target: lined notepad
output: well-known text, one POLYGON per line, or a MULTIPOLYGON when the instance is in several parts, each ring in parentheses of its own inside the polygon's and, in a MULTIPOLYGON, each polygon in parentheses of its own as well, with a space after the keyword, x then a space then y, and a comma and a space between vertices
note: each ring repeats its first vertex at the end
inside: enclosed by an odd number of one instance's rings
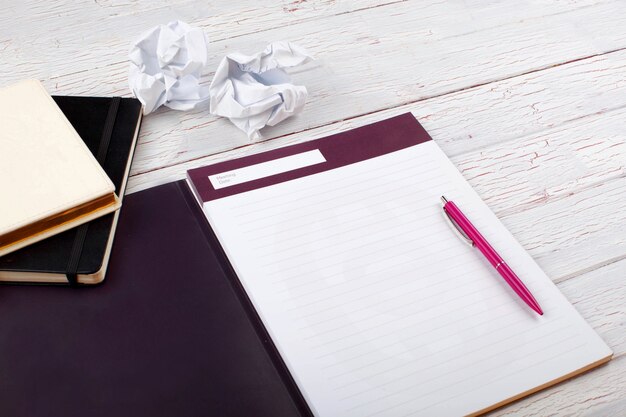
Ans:
POLYGON ((205 202, 203 208, 237 274, 312 411, 319 416, 442 416, 470 414, 485 410, 609 359, 611 352, 483 202, 432 140, 394 152, 323 172, 205 202), (444 218, 440 201, 441 194, 455 201, 535 295, 545 313, 542 317, 530 310, 477 251, 458 239, 444 218))

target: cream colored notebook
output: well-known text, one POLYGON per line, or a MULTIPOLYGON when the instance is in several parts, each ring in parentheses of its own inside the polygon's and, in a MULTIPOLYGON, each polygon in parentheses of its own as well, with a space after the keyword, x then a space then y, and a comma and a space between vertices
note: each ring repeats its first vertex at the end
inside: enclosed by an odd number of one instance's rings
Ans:
POLYGON ((62 112, 38 80, 28 80, 0 89, 0 190, 2 202, 0 206, 0 256, 114 211, 120 207, 120 201, 114 193, 114 186, 62 112))

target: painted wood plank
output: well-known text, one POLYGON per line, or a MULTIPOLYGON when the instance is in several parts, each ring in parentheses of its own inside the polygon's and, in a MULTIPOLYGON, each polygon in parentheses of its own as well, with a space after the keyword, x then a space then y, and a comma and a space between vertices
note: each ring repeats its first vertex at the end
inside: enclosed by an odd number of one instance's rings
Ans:
POLYGON ((578 311, 589 324, 603 339, 612 349, 615 357, 626 356, 626 287, 624 283, 624 277, 626 273, 626 260, 621 260, 589 272, 579 275, 557 284, 558 288, 574 305, 578 311))
POLYGON ((522 212, 501 218, 505 225, 552 279, 558 281, 585 270, 590 270, 614 261, 626 258, 626 185, 626 178, 622 177, 617 179, 522 212))
MULTIPOLYGON (((192 168, 296 143, 350 129, 405 112, 412 112, 431 134, 446 153, 454 158, 468 152, 499 142, 506 142, 521 137, 527 137, 550 128, 567 129, 565 123, 580 119, 582 124, 591 123, 603 125, 604 115, 619 127, 619 119, 610 115, 610 111, 626 107, 626 83, 623 78, 626 67, 626 51, 592 58, 534 73, 508 79, 411 104, 346 120, 271 140, 246 146, 233 139, 232 146, 242 146, 229 152, 202 157, 183 164, 145 173, 134 167, 129 186, 129 192, 182 177, 186 169, 192 168)), ((152 146, 154 136, 161 135, 163 141, 172 135, 171 128, 176 128, 173 120, 170 129, 159 131, 152 122, 158 115, 149 116, 142 128, 146 146, 153 151, 152 158, 159 158, 159 147, 152 146)), ((198 152, 209 152, 211 148, 202 141, 197 141, 191 133, 183 146, 198 152)), ((190 113, 185 115, 187 123, 196 120, 197 127, 189 127, 190 131, 204 128, 202 120, 198 120, 190 113)), ((182 113, 166 110, 157 117, 178 116, 182 113)), ((212 123, 228 124, 224 119, 212 123)))
MULTIPOLYGON (((495 34, 501 30, 476 32, 431 42, 423 41, 402 43, 399 39, 411 38, 412 21, 397 22, 382 20, 371 25, 388 25, 379 32, 396 30, 382 45, 363 46, 351 31, 344 35, 353 37, 341 45, 318 42, 317 46, 310 43, 314 33, 303 34, 302 42, 325 60, 323 65, 294 75, 311 89, 311 97, 303 115, 265 132, 268 137, 275 137, 383 109, 465 88, 469 85, 491 82, 504 74, 511 75, 548 66, 578 54, 584 55, 595 52, 578 50, 583 46, 570 44, 572 49, 555 47, 564 33, 549 33, 552 28, 559 28, 565 32, 565 27, 576 24, 568 21, 576 12, 544 20, 526 21, 518 26, 512 25, 506 28, 509 35, 493 44, 485 44, 484 39, 503 36, 495 34), (542 37, 528 41, 528 32, 543 33, 542 37), (494 67, 494 61, 502 64, 494 67)), ((153 124, 147 125, 147 133, 156 132, 150 139, 159 144, 159 156, 144 150, 140 142, 134 172, 147 172, 155 166, 171 165, 246 144, 247 139, 224 119, 217 120, 201 111, 189 116, 182 116, 169 112, 153 124), (168 131, 167 137, 160 136, 159 131, 168 131)))
MULTIPOLYGON (((202 1, 196 0, 166 0, 144 1, 112 0, 58 0, 53 3, 32 0, 8 4, 3 7, 3 12, 0 16, 0 27, 11 27, 11 31, 3 35, 10 39, 33 39, 34 35, 38 38, 35 45, 44 45, 45 38, 54 38, 59 40, 55 47, 65 45, 62 41, 72 30, 80 34, 78 43, 92 43, 115 44, 120 41, 128 43, 133 37, 155 25, 179 19, 203 28, 211 42, 253 33, 277 27, 294 25, 303 21, 314 20, 369 8, 396 4, 407 0, 379 0, 335 1, 329 0, 307 1, 293 0, 281 1, 259 0, 240 0, 236 2, 225 0, 202 1)), ((564 5, 553 1, 545 4, 545 11, 535 8, 538 14, 543 15, 596 4, 597 1, 590 0, 573 6, 564 5)), ((495 3, 492 8, 499 6, 495 3)))
POLYGON ((504 216, 538 206, 546 202, 561 199, 585 189, 592 188, 610 180, 626 176, 626 107, 613 111, 575 120, 538 133, 484 147, 479 150, 456 156, 452 159, 465 177, 476 190, 499 215, 504 216))
POLYGON ((623 70, 626 63, 626 52, 621 52, 609 57, 599 57, 437 98, 413 105, 309 131, 165 169, 131 178, 130 190, 184 176, 184 169, 328 134, 407 110, 414 110, 436 140, 479 193, 504 221, 550 276, 557 280, 583 269, 594 268, 626 254, 625 229, 623 180, 603 186, 605 182, 626 176, 626 110, 618 97, 624 93, 623 70), (464 152, 455 156, 458 147, 464 148, 464 152), (608 221, 599 223, 596 219, 605 217, 608 221), (497 136, 505 138, 502 142, 494 141, 497 136), (581 197, 571 196, 586 190, 581 197), (462 121, 460 129, 455 121, 462 121), (498 114, 500 118, 488 116, 498 114))
MULTIPOLYGON (((557 197, 541 201, 532 207, 520 205, 519 210, 504 210, 500 215, 505 225, 530 253, 551 278, 558 282, 582 270, 589 270, 610 262, 626 257, 626 177, 622 176, 612 180, 591 185, 575 192, 563 192, 557 197)), ((494 171, 491 176, 477 177, 469 181, 475 188, 490 191, 491 181, 497 182, 502 181, 502 187, 506 190, 507 168, 494 171)), ((523 193, 523 187, 514 188, 515 183, 510 183, 515 196, 517 192, 523 193)), ((493 197, 491 200, 496 209, 503 206, 493 197)), ((558 163, 558 159, 547 160, 546 164, 558 163)), ((539 168, 550 170, 555 167, 539 168)))
MULTIPOLYGON (((311 95, 305 114, 270 130, 269 136, 274 137, 385 109, 531 71, 535 71, 570 60, 626 47, 626 3, 610 2, 552 15, 525 19, 523 11, 533 7, 516 8, 512 14, 499 13, 500 18, 475 19, 482 9, 436 4, 429 4, 430 10, 417 18, 416 2, 410 2, 336 15, 317 21, 307 21, 291 26, 213 43, 212 47, 218 50, 209 67, 214 67, 219 57, 227 50, 251 51, 262 47, 268 40, 288 37, 308 47, 320 60, 307 69, 294 74, 294 79, 310 87, 311 95)), ((247 144, 245 137, 226 121, 209 115, 206 110, 188 113, 162 112, 146 121, 133 172, 137 173, 179 163, 247 144)), ((126 60, 108 62, 100 57, 117 53, 129 40, 116 42, 113 34, 109 43, 96 43, 81 53, 82 42, 72 38, 75 45, 65 49, 60 45, 54 56, 64 56, 63 51, 77 51, 72 63, 77 72, 66 73, 69 64, 65 62, 57 69, 58 58, 45 55, 43 48, 35 63, 23 57, 8 76, 20 78, 32 72, 33 65, 54 75, 45 83, 54 93, 91 94, 119 94, 126 91, 126 60)))
MULTIPOLYGON (((269 0, 211 1, 186 0, 145 2, 100 0, 96 1, 84 0, 78 1, 60 0, 52 4, 30 1, 8 4, 0 15, 0 27, 11 28, 4 34, 0 34, 0 42, 10 41, 11 46, 5 51, 19 53, 22 62, 31 60, 31 70, 44 69, 43 78, 49 76, 50 71, 60 74, 58 67, 72 72, 91 70, 94 65, 126 61, 126 53, 131 40, 150 27, 176 19, 181 19, 202 28, 212 42, 253 34, 258 37, 262 32, 370 9, 384 15, 395 14, 395 8, 408 0, 366 0, 337 2, 330 0, 305 1, 295 0, 278 2, 269 0), (23 42, 27 42, 28 48, 21 47, 23 42), (82 58, 94 57, 93 62, 82 58), (68 62, 67 57, 75 58, 68 62)), ((582 9, 599 4, 600 0, 589 0, 570 3, 547 1, 540 4, 528 1, 516 8, 514 14, 503 1, 487 1, 474 4, 445 3, 432 1, 412 1, 410 8, 404 7, 401 12, 409 11, 420 20, 429 20, 440 24, 443 20, 452 21, 467 30, 504 24, 518 20, 540 17, 582 9)), ((429 29, 428 35, 432 38, 449 35, 445 28, 440 35, 429 29)))
POLYGON ((626 357, 622 356, 600 367, 575 378, 564 382, 488 414, 486 416, 576 416, 599 417, 614 417, 626 415, 626 398, 624 394, 626 390, 626 357))
POLYGON ((559 284, 559 288, 574 305, 580 313, 614 351, 614 359, 607 364, 568 381, 555 386, 509 405, 490 414, 492 416, 517 416, 522 415, 537 416, 560 415, 619 416, 626 415, 626 340, 626 288, 623 284, 623 278, 626 272, 626 259, 569 280, 559 284))
MULTIPOLYGON (((551 200, 555 200, 606 181, 626 175, 626 139, 623 134, 626 123, 626 107, 620 109, 567 122, 556 127, 515 139, 511 139, 454 157, 454 152, 448 152, 455 144, 440 140, 441 132, 432 135, 447 153, 453 153, 452 159, 463 174, 495 211, 501 215, 517 212, 551 200)), ((183 177, 186 168, 212 163, 216 161, 272 148, 294 142, 293 137, 279 143, 273 141, 210 157, 132 178, 131 191, 148 186, 162 173, 165 181, 183 177)), ((299 140, 309 136, 318 136, 318 130, 297 135, 299 140)), ((492 123, 494 130, 498 127, 495 119, 492 123)))
POLYGON ((452 159, 471 184, 503 220, 505 224, 551 277, 557 281, 579 271, 597 267, 626 255, 626 142, 623 134, 626 117, 626 108, 618 110, 568 122, 560 126, 526 138, 499 143, 452 159))

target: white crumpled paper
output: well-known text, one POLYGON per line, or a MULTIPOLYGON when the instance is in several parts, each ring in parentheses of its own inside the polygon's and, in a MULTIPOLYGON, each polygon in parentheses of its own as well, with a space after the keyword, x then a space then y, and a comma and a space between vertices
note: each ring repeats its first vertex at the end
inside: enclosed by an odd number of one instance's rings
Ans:
POLYGON ((302 48, 294 44, 280 41, 272 43, 263 51, 253 55, 246 55, 239 53, 232 53, 223 58, 218 67, 209 89, 210 99, 210 113, 217 115, 227 117, 240 129, 247 133, 249 140, 255 140, 261 137, 259 130, 267 125, 272 126, 302 110, 308 93, 305 87, 291 84, 290 77, 282 69, 300 65, 312 60, 311 56, 302 48))
POLYGON ((131 91, 144 104, 144 114, 148 114, 162 105, 178 110, 188 110, 194 108, 208 99, 208 88, 199 85, 199 81, 202 70, 207 64, 208 59, 207 46, 207 40, 203 31, 180 21, 173 21, 165 25, 159 25, 142 34, 138 40, 134 43, 130 52, 130 63, 129 82, 131 91))

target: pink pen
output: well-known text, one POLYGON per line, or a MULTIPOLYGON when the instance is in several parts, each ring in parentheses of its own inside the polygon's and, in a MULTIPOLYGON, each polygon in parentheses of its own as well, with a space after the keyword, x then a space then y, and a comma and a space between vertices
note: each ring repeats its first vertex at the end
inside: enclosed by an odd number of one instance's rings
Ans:
POLYGON ((526 304, 539 314, 543 316, 543 311, 533 296, 527 288, 512 270, 466 217, 456 205, 442 196, 443 206, 444 211, 451 221, 464 236, 472 246, 476 246, 479 250, 510 286, 526 304))

